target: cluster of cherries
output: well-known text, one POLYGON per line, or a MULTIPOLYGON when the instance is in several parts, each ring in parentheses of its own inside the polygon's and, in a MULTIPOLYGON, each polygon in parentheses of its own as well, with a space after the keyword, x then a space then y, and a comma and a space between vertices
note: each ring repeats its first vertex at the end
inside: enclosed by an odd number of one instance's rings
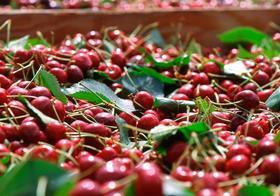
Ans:
MULTIPOLYGON (((171 47, 165 50, 145 40, 139 36, 128 36, 122 31, 116 29, 103 32, 92 31, 84 35, 78 34, 66 39, 57 47, 35 46, 28 50, 11 51, 7 49, 1 49, 0 60, 0 109, 1 113, 0 138, 0 150, 1 158, 11 154, 10 164, 20 161, 25 158, 42 159, 56 164, 68 171, 79 174, 79 180, 71 192, 71 196, 96 195, 122 195, 127 187, 133 182, 136 195, 163 195, 164 181, 169 177, 181 183, 199 196, 230 195, 236 195, 243 185, 241 180, 261 183, 268 186, 273 190, 280 184, 280 141, 275 140, 279 125, 278 113, 271 112, 264 103, 267 99, 280 84, 279 57, 269 59, 262 55, 260 49, 252 48, 251 52, 258 56, 254 59, 242 61, 249 72, 246 79, 224 74, 222 64, 228 64, 237 61, 239 49, 233 49, 226 55, 217 54, 217 50, 203 54, 192 54, 187 71, 177 67, 156 70, 164 76, 176 79, 180 82, 174 85, 177 89, 170 99, 183 101, 195 100, 198 96, 208 101, 208 105, 215 105, 215 111, 204 116, 203 120, 208 123, 212 134, 218 139, 216 148, 212 147, 213 137, 207 137, 200 139, 194 134, 195 144, 187 142, 181 137, 174 137, 165 145, 166 153, 162 154, 157 150, 158 143, 150 138, 149 131, 158 125, 167 126, 184 126, 198 121, 203 117, 198 107, 186 112, 162 111, 154 107, 156 97, 145 91, 140 91, 128 97, 138 110, 132 114, 117 110, 106 104, 96 105, 87 101, 70 98, 66 105, 53 96, 49 88, 37 84, 35 75, 39 69, 43 69, 54 75, 62 86, 70 86, 87 77, 89 72, 94 71, 102 72, 108 76, 106 83, 113 91, 121 91, 124 87, 116 81, 127 74, 126 70, 128 63, 153 68, 153 64, 145 62, 145 56, 147 52, 159 62, 169 61, 181 55, 178 47, 171 47), (126 147, 120 143, 120 133, 116 121, 116 112, 129 126, 129 138, 137 144, 133 147, 126 147), (18 97, 23 97, 44 114, 54 120, 44 124, 18 97), (115 48, 112 52, 105 51, 104 35, 115 48), (147 140, 147 145, 143 148, 136 143, 147 140), (145 49, 145 53, 141 52, 140 48, 145 49)), ((276 34, 273 38, 278 42, 280 36, 276 34)))
POLYGON ((257 1, 257 2, 250 0, 188 0, 190 1, 182 0, 155 0, 151 1, 145 0, 134 0, 136 1, 118 0, 105 1, 99 0, 1 0, 0 5, 8 6, 12 4, 16 8, 30 9, 34 8, 45 9, 72 9, 91 8, 97 10, 108 10, 119 9, 123 10, 132 9, 157 8, 162 8, 166 9, 175 8, 185 9, 202 8, 230 7, 240 7, 245 8, 252 7, 257 5, 268 6, 279 6, 279 0, 269 1, 257 1))

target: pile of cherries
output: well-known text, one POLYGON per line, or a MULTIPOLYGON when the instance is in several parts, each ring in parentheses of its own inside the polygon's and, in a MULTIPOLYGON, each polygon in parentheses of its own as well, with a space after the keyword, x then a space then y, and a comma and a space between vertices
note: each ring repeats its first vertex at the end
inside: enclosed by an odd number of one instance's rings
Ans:
POLYGON ((151 1, 145 0, 136 0, 132 1, 124 0, 113 0, 109 1, 97 0, 1 0, 0 5, 5 6, 8 10, 11 6, 12 8, 29 9, 77 9, 90 8, 96 10, 111 10, 118 9, 122 10, 143 9, 149 8, 156 9, 154 8, 167 9, 173 8, 186 9, 205 8, 228 7, 237 7, 246 8, 258 6, 265 6, 269 7, 274 6, 279 6, 280 3, 279 0, 266 1, 258 0, 260 1, 244 0, 182 0, 155 0, 151 1))
MULTIPOLYGON (((92 31, 85 35, 79 34, 66 38, 60 45, 48 47, 39 44, 27 50, 21 49, 14 51, 2 48, 0 55, 0 150, 1 158, 11 154, 10 164, 23 160, 27 157, 44 160, 57 164, 64 169, 79 175, 79 180, 71 192, 71 196, 94 195, 123 195, 127 186, 134 182, 136 195, 163 195, 164 181, 169 178, 179 182, 199 196, 236 195, 245 182, 259 182, 276 192, 280 182, 280 141, 276 138, 279 128, 279 114, 268 109, 264 102, 280 84, 280 56, 269 59, 262 55, 262 50, 251 47, 251 52, 257 58, 242 61, 248 71, 246 79, 225 74, 220 64, 229 64, 237 61, 239 50, 234 48, 225 54, 215 50, 208 50, 202 54, 192 53, 186 70, 174 66, 170 68, 155 68, 153 64, 145 60, 147 53, 151 55, 159 62, 167 62, 181 55, 180 49, 175 46, 163 49, 152 43, 146 41, 140 36, 130 36, 117 29, 104 32, 92 31), (87 101, 68 97, 68 103, 64 104, 54 96, 48 88, 38 85, 35 75, 38 70, 43 69, 54 75, 62 87, 68 87, 88 77, 89 72, 96 71, 106 74, 109 79, 101 80, 114 91, 119 92, 124 88, 119 79, 126 75, 129 63, 141 66, 147 66, 166 77, 179 81, 173 86, 177 89, 170 98, 178 101, 195 100, 200 97, 206 100, 209 105, 215 106, 215 110, 205 114, 197 107, 183 112, 163 111, 154 107, 156 99, 150 92, 140 91, 128 96, 133 102, 137 111, 132 114, 113 108, 107 104, 94 104, 87 101), (183 126, 200 121, 207 122, 213 135, 218 139, 217 146, 213 147, 213 137, 198 138, 194 133, 194 143, 189 143, 181 137, 174 137, 165 146, 166 153, 161 153, 157 150, 158 142, 152 139, 149 133, 151 129, 157 126, 183 126), (120 133, 116 121, 116 114, 129 125, 129 139, 136 144, 128 147, 120 143, 120 133), (23 97, 44 114, 56 120, 45 124, 22 103, 18 96, 23 97), (106 48, 104 37, 115 47, 111 53, 106 48), (145 147, 140 145, 139 141, 146 141, 145 147), (61 154, 66 157, 61 161, 61 154)), ((274 37, 275 41, 280 41, 278 33, 274 37)))

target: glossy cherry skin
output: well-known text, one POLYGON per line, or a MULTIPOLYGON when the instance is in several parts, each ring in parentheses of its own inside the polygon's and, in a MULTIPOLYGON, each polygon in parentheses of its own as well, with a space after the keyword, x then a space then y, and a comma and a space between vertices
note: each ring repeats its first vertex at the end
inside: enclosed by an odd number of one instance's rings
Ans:
POLYGON ((78 182, 71 192, 70 191, 70 196, 100 196, 102 195, 101 190, 101 186, 96 182, 92 180, 88 179, 83 179, 82 181, 78 182))
POLYGON ((256 108, 259 104, 260 101, 258 96, 257 95, 257 94, 250 90, 244 90, 238 93, 234 96, 234 102, 240 102, 236 104, 239 106, 241 106, 240 107, 248 110, 256 108))

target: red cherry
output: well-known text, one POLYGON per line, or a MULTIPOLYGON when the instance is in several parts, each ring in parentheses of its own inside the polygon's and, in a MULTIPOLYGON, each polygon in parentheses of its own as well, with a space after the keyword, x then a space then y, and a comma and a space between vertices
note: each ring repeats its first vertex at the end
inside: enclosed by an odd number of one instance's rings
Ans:
POLYGON ((0 144, 0 158, 2 158, 6 156, 10 153, 10 151, 4 144, 0 144))
POLYGON ((193 175, 191 171, 188 167, 184 166, 178 166, 176 169, 171 172, 171 176, 176 179, 180 181, 187 182, 191 182, 193 178, 193 175))
POLYGON ((232 99, 233 99, 235 95, 241 91, 243 89, 238 85, 235 84, 231 85, 231 86, 227 88, 227 95, 232 99))
POLYGON ((8 102, 7 93, 5 89, 1 88, 0 89, 0 105, 4 105, 3 104, 8 102))
POLYGON ((126 123, 130 124, 128 125, 136 126, 136 122, 137 122, 132 116, 124 112, 121 112, 119 115, 119 117, 126 121, 126 123))
POLYGON ((63 83, 67 82, 67 74, 63 69, 59 68, 53 68, 48 71, 55 76, 57 78, 58 82, 63 83))
POLYGON ((12 82, 10 79, 5 76, 1 74, 0 75, 0 87, 6 89, 7 89, 11 86, 12 82))
POLYGON ((241 102, 236 104, 243 108, 249 110, 255 108, 259 105, 259 99, 258 97, 253 91, 249 90, 244 90, 238 93, 234 96, 234 100, 235 102, 239 102, 239 101, 241 102))
POLYGON ((127 66, 126 65, 126 59, 124 53, 120 50, 122 49, 117 48, 116 50, 112 52, 111 57, 111 61, 112 63, 117 65, 121 67, 127 66))
POLYGON ((273 91, 272 89, 266 89, 262 91, 259 91, 257 94, 259 98, 262 102, 264 102, 272 95, 273 91))
POLYGON ((85 173, 88 172, 88 173, 87 177, 94 178, 95 176, 96 171, 105 164, 104 160, 102 158, 88 154, 87 155, 83 155, 78 157, 77 159, 79 166, 80 170, 85 173))
POLYGON ((231 146, 228 151, 227 154, 226 153, 228 159, 230 159, 235 156, 238 155, 244 155, 250 157, 252 154, 250 148, 249 149, 246 145, 242 144, 235 144, 231 146))
POLYGON ((106 74, 113 80, 115 80, 121 77, 122 72, 121 68, 117 65, 113 64, 109 65, 108 65, 105 71, 106 74))
POLYGON ((211 99, 212 99, 214 98, 214 94, 215 92, 213 88, 209 85, 200 85, 196 87, 194 91, 194 96, 197 97, 205 98, 207 97, 211 99))
POLYGON ((242 88, 245 90, 250 90, 256 93, 257 91, 257 85, 254 83, 251 82, 247 84, 242 88))
POLYGON ((204 64, 203 63, 202 70, 203 72, 208 73, 216 74, 220 74, 221 72, 219 65, 218 65, 214 62, 210 61, 208 62, 204 64))
POLYGON ((39 145, 41 146, 37 146, 31 150, 33 151, 30 152, 30 156, 34 159, 41 159, 46 160, 52 162, 57 162, 59 156, 57 152, 50 146, 46 145, 39 145))
POLYGON ((106 161, 109 161, 117 157, 118 155, 114 148, 113 148, 109 146, 105 147, 104 149, 101 149, 103 150, 96 155, 96 156, 100 157, 106 161))
POLYGON ((177 93, 171 97, 173 100, 189 100, 189 97, 187 95, 179 93, 177 93))
POLYGON ((266 178, 266 182, 278 185, 280 182, 280 158, 279 156, 275 154, 271 154, 271 155, 266 156, 260 167, 260 172, 267 175, 266 178))
POLYGON ((95 118, 96 121, 102 124, 110 126, 116 126, 115 118, 114 115, 110 114, 112 113, 105 112, 101 112, 101 113, 96 114, 94 118, 95 118))
POLYGON ((273 142, 275 141, 270 139, 264 138, 258 143, 256 150, 257 155, 260 157, 265 155, 272 154, 276 152, 277 146, 275 142, 273 142))
POLYGON ((69 82, 73 82, 73 83, 81 81, 84 77, 84 75, 82 71, 78 66, 74 65, 70 65, 67 70, 67 73, 69 82))
POLYGON ((241 134, 246 135, 244 136, 249 136, 257 139, 261 139, 264 135, 264 132, 262 128, 258 123, 259 122, 255 120, 251 120, 251 121, 244 123, 241 127, 241 134))
POLYGON ((200 190, 197 195, 198 196, 216 196, 217 194, 217 192, 215 190, 207 188, 200 190))
POLYGON ((29 121, 29 122, 22 123, 19 128, 19 132, 24 141, 28 143, 35 143, 39 141, 40 137, 40 129, 36 123, 32 122, 29 121))
POLYGON ((196 74, 193 78, 193 83, 195 86, 199 84, 209 84, 209 79, 207 75, 204 73, 203 72, 196 74))
POLYGON ((159 124, 159 120, 158 117, 152 114, 146 114, 144 115, 139 119, 137 123, 137 127, 144 129, 149 130, 158 125, 159 124))
POLYGON ((3 124, 2 123, 1 128, 5 134, 6 138, 10 141, 18 140, 20 138, 20 134, 17 128, 16 127, 16 126, 9 124, 3 124))
POLYGON ((167 163, 171 164, 177 161, 184 152, 186 150, 187 146, 187 144, 185 142, 179 141, 177 142, 176 142, 167 148, 166 156, 165 161, 166 159, 167 163))
POLYGON ((50 122, 52 123, 48 123, 46 127, 45 132, 47 136, 51 141, 56 142, 66 137, 65 132, 66 134, 66 129, 64 125, 58 122, 50 122))
POLYGON ((102 183, 114 180, 119 180, 125 177, 130 174, 130 172, 124 164, 117 160, 112 160, 108 162, 103 166, 99 169, 97 170, 95 178, 98 182, 102 183))
POLYGON ((53 97, 52 96, 48 88, 42 86, 38 86, 34 88, 33 88, 29 91, 29 95, 38 97, 40 96, 44 96, 49 98, 53 97))
POLYGON ((102 195, 101 190, 101 186, 96 182, 89 179, 85 179, 81 181, 74 187, 74 189, 70 192, 70 196, 100 196, 102 195))
POLYGON ((259 84, 260 85, 264 85, 268 83, 269 83, 270 79, 269 75, 266 73, 262 71, 258 71, 258 73, 257 71, 253 77, 253 80, 259 84))
POLYGON ((85 72, 91 68, 92 66, 92 62, 90 56, 86 53, 79 53, 75 54, 72 58, 72 59, 77 66, 84 72, 85 72))
POLYGON ((104 147, 102 143, 99 141, 98 136, 107 137, 109 137, 111 134, 111 130, 102 124, 98 123, 92 123, 87 125, 83 128, 83 132, 89 133, 94 135, 93 136, 89 136, 85 138, 85 143, 88 145, 93 146, 99 149, 102 149, 104 147), (94 137, 95 136, 97 137, 94 137))
POLYGON ((150 195, 159 195, 157 196, 163 195, 163 184, 162 180, 161 173, 160 169, 155 164, 151 163, 143 163, 136 168, 137 178, 135 186, 136 186, 136 194, 137 196, 150 195))
POLYGON ((227 90, 228 88, 234 84, 232 81, 228 80, 223 80, 220 85, 224 88, 223 89, 227 90))
POLYGON ((233 174, 241 174, 243 173, 250 168, 250 160, 247 156, 243 155, 236 155, 227 161, 226 165, 226 169, 227 171, 232 173, 233 174))
POLYGON ((185 95, 189 97, 193 97, 193 92, 194 88, 192 84, 186 84, 182 86, 178 89, 177 93, 185 94, 185 95))

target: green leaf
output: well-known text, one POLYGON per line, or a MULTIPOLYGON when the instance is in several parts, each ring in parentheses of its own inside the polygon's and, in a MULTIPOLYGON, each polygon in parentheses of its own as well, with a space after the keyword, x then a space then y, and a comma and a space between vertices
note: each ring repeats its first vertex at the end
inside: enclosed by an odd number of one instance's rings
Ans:
POLYGON ((41 77, 42 85, 48 88, 56 98, 65 104, 68 102, 67 97, 62 93, 61 88, 55 76, 52 74, 44 70, 41 70, 39 75, 40 79, 41 77))
POLYGON ((244 59, 253 59, 258 55, 255 55, 251 53, 245 49, 240 45, 238 47, 238 57, 244 59))
POLYGON ((196 53, 202 55, 202 50, 200 44, 198 43, 193 39, 192 39, 189 44, 188 48, 187 49, 187 53, 190 55, 194 53, 196 53))
POLYGON ((15 40, 10 41, 6 47, 7 48, 15 52, 16 51, 21 49, 25 49, 24 48, 28 41, 29 37, 29 35, 27 35, 25 36, 15 40))
POLYGON ((171 126, 159 125, 151 129, 150 134, 151 138, 159 143, 173 135, 175 135, 177 131, 178 127, 179 126, 171 126))
POLYGON ((276 111, 280 111, 280 87, 276 89, 271 96, 267 99, 265 103, 271 110, 276 111))
POLYGON ((54 196, 64 196, 69 195, 70 191, 72 190, 75 185, 75 181, 74 180, 70 180, 70 181, 65 183, 65 184, 60 187, 59 187, 57 191, 55 191, 54 196))
POLYGON ((242 196, 258 195, 259 196, 273 196, 273 193, 269 190, 270 189, 264 186, 257 185, 251 184, 253 185, 246 185, 242 187, 239 191, 239 195, 242 196))
POLYGON ((146 75, 140 76, 136 75, 133 73, 127 73, 130 75, 126 75, 120 79, 122 80, 120 81, 124 88, 130 92, 131 93, 135 93, 138 91, 146 91, 152 94, 153 96, 158 97, 162 97, 164 96, 164 92, 163 91, 164 87, 163 83, 159 80, 153 77, 147 76, 146 75))
POLYGON ((89 70, 87 73, 87 78, 94 79, 99 81, 106 80, 110 80, 110 77, 105 73, 97 70, 91 69, 93 70, 89 70))
POLYGON ((150 37, 148 41, 149 41, 156 44, 157 45, 161 48, 163 48, 167 45, 166 44, 159 30, 158 29, 154 29, 150 31, 150 37))
POLYGON ((57 122, 58 121, 54 119, 49 117, 44 114, 39 110, 32 105, 28 100, 21 96, 18 97, 20 98, 18 98, 21 103, 23 103, 32 115, 33 116, 37 118, 45 125, 53 122, 57 122))
POLYGON ((155 70, 147 67, 142 66, 132 65, 132 67, 134 71, 131 73, 134 73, 136 75, 143 75, 141 76, 145 75, 150 76, 159 80, 164 83, 171 84, 175 84, 176 82, 176 80, 170 78, 163 75, 162 75, 155 70))
MULTIPOLYGON (((63 89, 66 94, 71 96, 75 93, 82 91, 83 92, 87 92, 87 94, 78 94, 79 96, 83 96, 89 99, 90 93, 89 95, 90 92, 96 95, 102 95, 102 97, 103 101, 107 101, 116 105, 120 109, 128 113, 135 111, 135 108, 132 101, 131 100, 123 99, 119 98, 114 92, 114 91, 105 84, 94 80, 92 79, 84 79, 78 83, 73 85, 69 88, 63 89)), ((93 99, 96 100, 96 98, 93 99)))
POLYGON ((43 38, 31 38, 30 40, 29 38, 24 46, 24 49, 28 50, 32 47, 38 45, 43 45, 47 47, 50 47, 50 44, 43 38))
POLYGON ((4 165, 8 165, 9 164, 11 159, 11 155, 7 155, 2 158, 1 159, 1 163, 4 165))
POLYGON ((188 189, 184 184, 171 178, 165 178, 163 182, 163 191, 165 196, 175 195, 178 196, 194 196, 195 194, 188 189))
POLYGON ((175 100, 167 98, 157 97, 155 101, 154 106, 155 108, 159 108, 161 110, 165 112, 172 112, 176 113, 180 112, 184 112, 186 111, 188 107, 194 108, 195 106, 195 102, 191 101, 175 100))
POLYGON ((221 34, 217 37, 219 38, 221 42, 228 44, 235 44, 244 42, 253 44, 260 45, 265 38, 268 38, 268 35, 265 34, 260 31, 257 30, 257 29, 249 27, 238 27, 233 29, 232 29, 221 34))
POLYGON ((154 59, 151 55, 147 55, 146 59, 149 63, 150 61, 154 67, 159 68, 165 69, 175 66, 187 66, 189 64, 190 60, 190 56, 188 55, 181 56, 177 57, 170 61, 164 62, 159 62, 154 59))
POLYGON ((16 196, 20 195, 23 196, 36 195, 36 191, 38 184, 39 180, 43 177, 45 177, 47 181, 46 188, 46 195, 53 195, 61 187, 70 182, 74 182, 74 181, 68 172, 67 172, 55 165, 41 160, 31 160, 20 163, 0 178, 0 189, 1 195, 16 196))
POLYGON ((127 145, 131 142, 129 138, 128 132, 128 128, 124 127, 124 126, 126 123, 123 119, 118 116, 116 116, 116 121, 120 134, 120 143, 123 144, 127 145))
POLYGON ((136 195, 135 190, 135 186, 134 182, 132 182, 126 187, 124 193, 125 191, 125 196, 135 196, 136 195))
POLYGON ((201 97, 197 97, 195 100, 195 103, 198 108, 201 119, 200 120, 204 121, 210 114, 216 110, 216 108, 213 104, 209 103, 206 99, 202 99, 201 97))
POLYGON ((111 102, 108 98, 101 94, 96 92, 84 91, 79 91, 72 94, 70 94, 68 95, 74 98, 88 101, 93 103, 96 104, 104 103, 104 101, 109 102, 107 103, 111 103, 111 102))
POLYGON ((190 137, 192 132, 194 132, 198 134, 200 136, 205 134, 209 132, 209 126, 204 122, 196 122, 186 126, 180 127, 178 129, 184 136, 186 140, 189 140, 190 137))
POLYGON ((280 142, 280 130, 276 135, 274 139, 274 140, 276 143, 280 142))
POLYGON ((103 40, 104 48, 107 52, 112 53, 116 48, 113 44, 105 39, 103 40))

